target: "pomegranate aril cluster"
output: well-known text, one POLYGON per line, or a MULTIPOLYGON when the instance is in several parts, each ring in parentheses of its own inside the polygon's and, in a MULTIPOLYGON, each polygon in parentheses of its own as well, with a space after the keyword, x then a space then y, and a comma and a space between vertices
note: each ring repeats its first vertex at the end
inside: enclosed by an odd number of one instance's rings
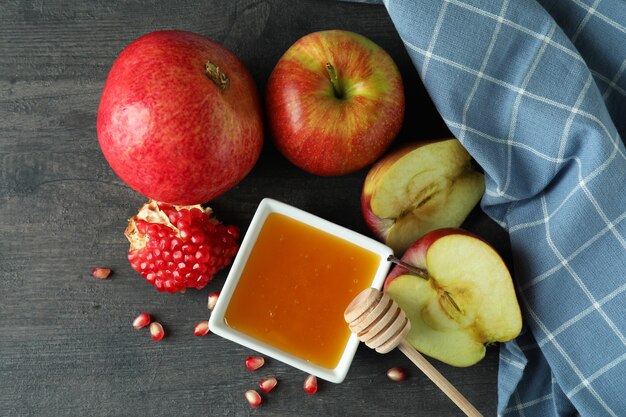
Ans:
POLYGON ((128 257, 132 267, 143 277, 158 290, 173 293, 190 288, 203 289, 218 271, 230 264, 238 249, 236 241, 239 236, 239 230, 234 226, 225 226, 212 217, 210 209, 206 210, 199 206, 180 207, 162 203, 149 202, 132 221, 127 232, 131 245, 128 257), (133 227, 135 232, 129 232, 133 227))

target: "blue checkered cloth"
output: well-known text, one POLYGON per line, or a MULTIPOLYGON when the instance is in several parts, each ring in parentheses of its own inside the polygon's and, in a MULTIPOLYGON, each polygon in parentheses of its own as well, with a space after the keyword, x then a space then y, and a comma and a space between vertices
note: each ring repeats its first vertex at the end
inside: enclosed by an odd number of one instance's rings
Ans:
POLYGON ((481 203, 484 211, 509 232, 514 255, 514 275, 525 322, 524 333, 514 341, 502 345, 500 352, 498 415, 505 416, 626 416, 626 153, 621 137, 626 137, 626 1, 617 0, 383 0, 390 15, 428 91, 449 128, 485 170, 488 189, 481 203))

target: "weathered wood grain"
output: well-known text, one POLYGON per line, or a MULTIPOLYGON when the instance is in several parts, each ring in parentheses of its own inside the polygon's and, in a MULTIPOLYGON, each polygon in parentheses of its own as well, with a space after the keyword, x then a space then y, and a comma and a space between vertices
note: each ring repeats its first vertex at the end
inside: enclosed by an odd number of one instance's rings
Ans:
MULTIPOLYGON (((100 153, 95 132, 96 111, 107 71, 117 54, 133 39, 151 30, 176 28, 198 32, 219 41, 237 53, 252 72, 262 92, 274 63, 292 42, 304 34, 321 29, 340 28, 360 32, 383 46, 397 60, 407 87, 407 120, 397 143, 448 135, 447 131, 428 98, 383 7, 325 1, 259 1, 139 0, 122 2, 63 0, 6 0, 0 3, 0 416, 214 416, 239 415, 296 416, 438 416, 459 415, 458 409, 397 351, 383 356, 360 347, 345 384, 321 383, 317 396, 306 395, 301 386, 306 375, 273 360, 255 374, 244 370, 243 361, 251 351, 215 336, 197 338, 191 333, 195 322, 207 318, 206 293, 220 288, 226 275, 223 271, 204 291, 175 295, 160 295, 132 272, 125 258, 127 246, 123 233, 126 221, 145 200, 127 187, 111 171, 100 153), (136 313, 147 310, 164 323, 168 336, 161 344, 150 341, 147 331, 135 331, 130 324, 136 313), (270 374, 277 376, 280 385, 265 397, 264 407, 251 411, 243 397, 244 390, 254 388, 258 380, 270 374), (384 372, 393 365, 409 368, 410 379, 400 384, 388 382, 384 372), (110 266, 115 272, 108 281, 96 281, 89 276, 92 266, 110 266)), ((280 156, 268 139, 256 168, 240 185, 212 203, 222 220, 245 227, 262 197, 274 197, 353 229, 368 234, 359 209, 360 190, 366 170, 342 178, 320 178, 301 172, 280 156)), ((470 369, 457 369, 435 364, 485 415, 495 415, 497 351, 492 349, 485 360, 470 369)), ((506 236, 477 210, 465 225, 489 239, 510 260, 506 236)))

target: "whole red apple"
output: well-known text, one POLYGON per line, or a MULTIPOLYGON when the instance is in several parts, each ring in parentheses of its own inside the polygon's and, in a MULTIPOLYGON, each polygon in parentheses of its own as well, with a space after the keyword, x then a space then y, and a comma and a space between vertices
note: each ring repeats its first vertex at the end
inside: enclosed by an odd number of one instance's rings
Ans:
POLYGON ((278 62, 269 79, 266 92, 267 113, 273 138, 277 147, 292 163, 309 172, 323 176, 341 175, 356 171, 372 163, 381 156, 395 138, 402 124, 404 113, 404 93, 400 74, 392 58, 380 47, 370 40, 356 33, 338 30, 330 30, 310 34, 300 39, 288 49, 278 62))
POLYGON ((158 201, 181 205, 204 203, 224 193, 244 178, 254 165, 261 151, 263 139, 262 119, 257 89, 248 71, 237 57, 219 44, 199 35, 181 31, 160 31, 145 35, 128 45, 114 62, 105 84, 98 111, 97 128, 99 142, 105 157, 118 176, 139 193, 158 201))

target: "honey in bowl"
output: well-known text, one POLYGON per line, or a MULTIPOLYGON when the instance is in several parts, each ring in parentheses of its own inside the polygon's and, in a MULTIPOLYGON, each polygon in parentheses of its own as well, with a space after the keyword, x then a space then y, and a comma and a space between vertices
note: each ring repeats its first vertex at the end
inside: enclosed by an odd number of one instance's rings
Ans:
POLYGON ((381 264, 381 255, 282 214, 273 212, 269 214, 264 222, 227 307, 224 318, 227 325, 232 328, 313 364, 326 368, 335 368, 339 363, 351 333, 343 317, 343 312, 352 299, 371 284, 381 264))
POLYGON ((391 264, 386 260, 393 253, 391 249, 379 242, 282 202, 265 198, 260 203, 245 235, 209 320, 209 325, 213 333, 331 382, 340 383, 346 376, 359 344, 356 335, 351 334, 343 316, 344 310, 354 297, 366 287, 381 288, 391 264))

